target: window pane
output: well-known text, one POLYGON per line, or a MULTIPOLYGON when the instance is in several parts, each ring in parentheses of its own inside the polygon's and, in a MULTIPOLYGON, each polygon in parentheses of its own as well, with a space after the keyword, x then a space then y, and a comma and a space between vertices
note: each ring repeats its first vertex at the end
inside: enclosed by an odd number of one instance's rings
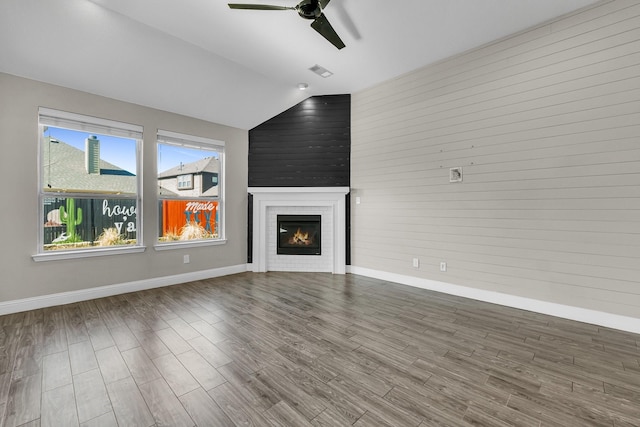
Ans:
POLYGON ((99 134, 90 134, 85 132, 54 127, 43 127, 44 131, 42 149, 42 188, 44 192, 127 194, 137 194, 136 161, 137 143, 136 139, 131 139, 99 134))
POLYGON ((65 250, 81 248, 127 245, 137 244, 137 211, 135 199, 93 198, 45 197, 43 202, 44 214, 44 251, 65 250))
POLYGON ((215 239, 219 238, 219 213, 218 209, 219 205, 218 201, 196 199, 194 200, 162 200, 159 205, 161 222, 160 221, 159 242, 183 241, 206 239, 215 239))
POLYGON ((159 195, 168 198, 215 198, 220 196, 219 188, 220 156, 219 151, 158 143, 158 187, 159 195))

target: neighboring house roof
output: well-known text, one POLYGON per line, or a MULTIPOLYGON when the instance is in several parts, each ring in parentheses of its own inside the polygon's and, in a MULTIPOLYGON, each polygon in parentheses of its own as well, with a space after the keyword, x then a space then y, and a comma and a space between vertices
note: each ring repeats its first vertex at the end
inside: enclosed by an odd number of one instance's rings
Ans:
POLYGON ((158 195, 160 196, 173 197, 177 197, 181 196, 179 194, 159 185, 158 188, 158 195))
POLYGON ((175 177, 181 175, 203 173, 201 172, 219 173, 219 162, 217 158, 212 157, 208 157, 203 159, 193 162, 176 166, 163 172, 158 175, 158 178, 166 178, 175 177))
POLYGON ((100 174, 88 174, 85 168, 85 152, 61 141, 52 138, 46 140, 43 156, 43 187, 47 188, 82 191, 136 193, 137 183, 136 175, 104 160, 100 159, 100 174))

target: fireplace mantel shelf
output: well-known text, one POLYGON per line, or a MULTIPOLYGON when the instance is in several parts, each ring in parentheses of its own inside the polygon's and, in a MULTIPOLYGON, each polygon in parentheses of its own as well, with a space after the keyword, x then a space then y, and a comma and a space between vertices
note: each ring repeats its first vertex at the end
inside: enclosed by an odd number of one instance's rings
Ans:
POLYGON ((347 195, 350 191, 350 187, 248 187, 248 193, 253 194, 267 194, 290 193, 333 193, 347 195))

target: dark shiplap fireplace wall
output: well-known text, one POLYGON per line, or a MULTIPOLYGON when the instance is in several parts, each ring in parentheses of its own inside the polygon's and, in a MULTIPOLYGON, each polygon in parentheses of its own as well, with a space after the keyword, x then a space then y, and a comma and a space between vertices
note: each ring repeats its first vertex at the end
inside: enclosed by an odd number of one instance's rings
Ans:
MULTIPOLYGON (((350 125, 351 95, 328 95, 311 97, 249 131, 248 180, 248 187, 350 187, 350 146, 351 142, 350 125)), ((249 211, 248 262, 252 263, 252 235, 253 231, 252 210, 252 199, 249 195, 249 211)), ((349 227, 347 214, 347 257, 346 261, 349 265, 349 227)))
POLYGON ((248 176, 248 187, 331 187, 350 186, 350 95, 331 95, 311 97, 273 118, 249 131, 248 176))

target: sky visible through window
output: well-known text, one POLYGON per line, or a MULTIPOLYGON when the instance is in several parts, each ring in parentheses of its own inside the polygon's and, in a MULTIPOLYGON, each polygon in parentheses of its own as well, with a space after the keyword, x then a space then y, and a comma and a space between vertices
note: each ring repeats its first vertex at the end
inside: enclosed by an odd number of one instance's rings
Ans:
MULTIPOLYGON (((136 147, 135 140, 124 138, 105 135, 96 135, 100 141, 100 158, 108 162, 132 173, 136 175, 136 147)), ((214 151, 195 149, 185 147, 161 144, 158 148, 158 171, 162 172, 181 164, 187 164, 208 157, 218 157, 214 151)), ((47 127, 44 133, 44 137, 50 137, 84 151, 86 138, 94 134, 85 132, 54 127, 47 127)))
POLYGON ((158 168, 159 174, 174 167, 190 163, 209 157, 219 158, 218 153, 214 151, 208 150, 163 144, 158 144, 158 168))

